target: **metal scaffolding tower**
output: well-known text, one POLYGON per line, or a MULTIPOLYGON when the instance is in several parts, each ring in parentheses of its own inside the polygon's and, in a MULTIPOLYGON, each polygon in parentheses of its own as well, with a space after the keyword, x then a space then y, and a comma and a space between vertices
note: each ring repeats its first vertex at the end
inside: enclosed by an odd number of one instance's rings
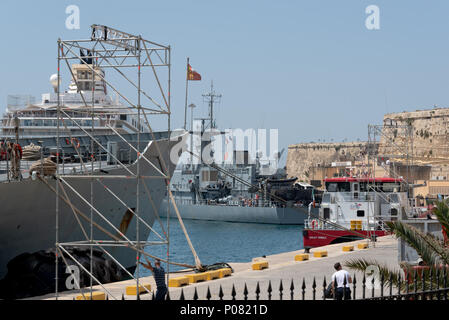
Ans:
POLYGON ((402 177, 406 188, 408 188, 410 176, 410 169, 413 164, 413 128, 410 124, 402 125, 393 120, 388 120, 382 125, 368 125, 368 157, 369 167, 372 168, 371 174, 372 178, 376 176, 376 166, 382 166, 388 172, 390 176, 397 178, 402 177), (405 163, 406 169, 406 178, 400 175, 394 168, 386 168, 385 165, 395 162, 405 163))
POLYGON ((83 162, 80 154, 82 171, 76 174, 60 170, 59 164, 65 160, 57 156, 56 181, 54 187, 43 178, 39 178, 56 192, 56 280, 55 295, 58 299, 58 255, 68 267, 66 259, 69 258, 90 277, 91 293, 94 282, 101 285, 111 298, 115 298, 93 274, 93 248, 99 249, 136 281, 136 287, 139 288, 139 262, 141 255, 156 258, 143 250, 145 246, 156 245, 167 245, 167 259, 157 258, 169 265, 169 212, 165 228, 157 212, 159 208, 155 204, 154 197, 167 194, 171 196, 169 185, 170 175, 176 164, 169 161, 171 143, 170 118, 171 48, 145 39, 138 35, 134 35, 101 25, 92 25, 91 39, 71 40, 58 40, 57 76, 59 81, 57 87, 57 150, 60 150, 60 136, 68 136, 69 141, 73 141, 67 125, 79 127, 90 139, 90 160, 83 162), (137 141, 132 142, 124 138, 116 128, 106 124, 136 155, 137 160, 133 163, 125 163, 101 143, 95 136, 95 121, 99 116, 96 109, 95 87, 98 80, 102 81, 108 89, 113 91, 124 103, 123 108, 130 115, 135 115, 137 132, 133 135, 137 141), (74 81, 85 105, 76 110, 69 110, 61 99, 62 92, 60 85, 62 79, 74 81), (76 77, 72 71, 70 62, 78 62, 88 67, 91 83, 91 93, 81 90, 76 77), (166 116, 167 143, 157 139, 149 120, 150 116, 166 116), (88 268, 70 254, 68 249, 73 246, 90 248, 90 267, 88 268), (60 239, 61 228, 80 228, 85 239, 71 241, 60 239), (102 212, 97 207, 102 202, 114 203, 124 213, 121 224, 111 212, 102 212), (119 256, 123 256, 125 250, 127 254, 135 254, 136 275, 134 276, 120 261, 119 256), (92 123, 90 130, 83 128, 72 112, 78 112, 91 115, 92 123), (101 153, 109 155, 116 165, 112 168, 101 168, 101 153), (72 214, 78 225, 67 227, 65 215, 72 214), (143 143, 140 136, 144 129, 151 133, 151 141, 143 143), (163 233, 159 234, 151 226, 156 219, 160 223, 163 233), (147 236, 152 231, 160 240, 147 242, 147 236), (101 70, 106 70, 116 78, 107 80, 101 70), (135 230, 132 230, 133 238, 125 234, 135 223, 135 230), (152 174, 146 174, 142 168, 150 169, 152 174), (154 217, 148 217, 148 210, 154 213, 154 217))

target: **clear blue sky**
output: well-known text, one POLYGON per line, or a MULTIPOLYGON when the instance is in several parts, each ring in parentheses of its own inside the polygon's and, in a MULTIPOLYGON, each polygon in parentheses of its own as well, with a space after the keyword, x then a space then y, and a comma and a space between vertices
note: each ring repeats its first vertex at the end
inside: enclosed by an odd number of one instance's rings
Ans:
POLYGON ((196 115, 207 115, 207 109, 201 96, 208 88, 212 79, 217 90, 224 95, 217 110, 219 128, 279 128, 279 148, 295 143, 321 140, 332 141, 367 139, 367 124, 381 124, 383 113, 429 108, 435 105, 445 107, 449 105, 449 1, 322 0, 292 1, 239 0, 217 1, 208 0, 160 1, 2 1, 0 5, 1 48, 0 53, 0 91, 1 111, 5 107, 7 94, 34 94, 39 100, 41 92, 50 92, 48 77, 56 72, 57 38, 68 39, 89 38, 91 23, 104 24, 172 46, 172 102, 174 127, 181 127, 183 122, 185 85, 185 62, 188 55, 192 65, 203 77, 202 82, 191 82, 189 103, 197 103, 196 115), (69 30, 65 28, 66 8, 71 3, 80 7, 81 30, 69 30), (380 8, 380 30, 370 31, 365 26, 365 8, 373 3, 380 8))

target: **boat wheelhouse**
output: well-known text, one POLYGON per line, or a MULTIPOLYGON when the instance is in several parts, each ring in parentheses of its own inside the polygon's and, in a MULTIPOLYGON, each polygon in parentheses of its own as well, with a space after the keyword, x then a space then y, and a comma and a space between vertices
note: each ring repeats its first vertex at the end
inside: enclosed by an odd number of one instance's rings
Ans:
POLYGON ((323 194, 318 218, 309 214, 303 234, 304 245, 306 249, 337 243, 385 235, 387 232, 383 222, 398 219, 407 212, 408 204, 406 185, 403 179, 384 177, 377 178, 338 177, 334 178, 328 178, 324 180, 326 190, 323 194))

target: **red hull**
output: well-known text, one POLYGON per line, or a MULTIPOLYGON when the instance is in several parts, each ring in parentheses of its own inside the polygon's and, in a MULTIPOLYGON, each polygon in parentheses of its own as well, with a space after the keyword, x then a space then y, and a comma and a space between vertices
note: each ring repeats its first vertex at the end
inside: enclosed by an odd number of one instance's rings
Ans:
MULTIPOLYGON (((305 249, 317 247, 324 246, 331 244, 346 242, 363 239, 361 236, 357 238, 357 235, 350 231, 342 230, 329 230, 311 229, 307 229, 303 231, 303 245, 305 249)), ((376 237, 387 235, 387 231, 380 230, 374 231, 358 230, 356 232, 364 236, 368 236, 368 232, 371 235, 375 234, 376 237)))

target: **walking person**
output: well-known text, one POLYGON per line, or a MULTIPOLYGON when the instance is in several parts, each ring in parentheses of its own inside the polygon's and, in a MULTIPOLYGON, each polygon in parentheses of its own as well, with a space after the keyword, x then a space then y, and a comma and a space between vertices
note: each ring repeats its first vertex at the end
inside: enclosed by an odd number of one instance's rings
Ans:
POLYGON ((350 283, 352 283, 352 279, 348 272, 342 268, 341 264, 338 262, 333 265, 336 271, 332 276, 333 291, 335 295, 336 300, 350 300, 351 296, 350 283))
POLYGON ((145 257, 145 259, 147 263, 140 262, 143 266, 151 271, 152 271, 156 285, 157 288, 156 293, 155 300, 164 300, 168 290, 166 285, 165 278, 165 271, 161 265, 160 260, 156 259, 155 261, 155 265, 154 267, 152 266, 150 261, 145 257))

